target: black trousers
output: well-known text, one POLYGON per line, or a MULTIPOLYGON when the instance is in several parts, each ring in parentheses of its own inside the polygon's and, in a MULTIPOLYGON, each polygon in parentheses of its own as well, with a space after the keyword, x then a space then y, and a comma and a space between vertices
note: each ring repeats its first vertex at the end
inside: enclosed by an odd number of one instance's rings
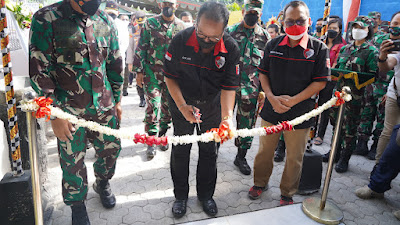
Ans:
MULTIPOLYGON (((198 142, 199 150, 199 155, 196 176, 196 187, 198 199, 202 201, 212 198, 215 190, 217 174, 217 168, 216 164, 217 156, 217 150, 219 146, 214 142, 205 143, 203 142, 198 142)), ((189 174, 189 169, 190 153, 192 144, 187 144, 185 145, 173 145, 172 148, 170 164, 172 178, 174 186, 174 194, 176 199, 183 200, 188 198, 189 188, 189 184, 188 180, 189 174)), ((197 134, 201 134, 204 133, 212 128, 217 128, 219 125, 221 120, 220 97, 218 96, 212 100, 200 102, 186 99, 187 104, 192 105, 200 109, 202 123, 200 125, 200 131, 197 127, 197 134)), ((194 131, 198 124, 192 124, 187 121, 178 109, 175 103, 171 97, 169 97, 169 102, 175 136, 188 135, 194 134, 194 131)))
MULTIPOLYGON (((320 91, 319 95, 318 106, 320 106, 322 105, 331 99, 333 95, 333 90, 336 85, 337 82, 335 81, 329 81, 324 89, 320 91)), ((320 122, 318 126, 318 135, 316 135, 322 139, 324 139, 325 134, 326 130, 329 120, 329 116, 330 110, 325 110, 321 115, 320 122)))

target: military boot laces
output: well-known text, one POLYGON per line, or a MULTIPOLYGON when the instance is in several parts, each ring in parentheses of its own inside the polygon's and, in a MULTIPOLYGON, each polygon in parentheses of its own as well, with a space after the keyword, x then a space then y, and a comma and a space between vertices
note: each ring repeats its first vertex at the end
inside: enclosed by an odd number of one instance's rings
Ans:
POLYGON ((86 208, 84 203, 80 203, 80 204, 73 205, 71 206, 72 214, 72 225, 90 225, 90 223, 86 208))
POLYGON ((96 180, 96 181, 93 186, 95 192, 99 194, 103 207, 108 208, 112 208, 114 207, 116 203, 116 199, 114 194, 112 193, 108 180, 96 180))

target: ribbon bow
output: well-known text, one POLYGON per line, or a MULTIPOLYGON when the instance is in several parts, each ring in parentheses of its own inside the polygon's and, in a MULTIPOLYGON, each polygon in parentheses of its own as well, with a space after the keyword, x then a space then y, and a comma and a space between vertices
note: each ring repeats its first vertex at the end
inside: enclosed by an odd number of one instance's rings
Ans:
POLYGON ((48 121, 50 120, 51 112, 50 108, 47 107, 53 103, 53 101, 50 97, 46 98, 42 96, 34 99, 35 103, 39 106, 39 108, 36 112, 36 118, 42 118, 46 117, 47 118, 46 121, 48 121))
POLYGON ((338 91, 336 91, 335 94, 336 97, 338 98, 334 106, 339 106, 345 103, 345 101, 342 97, 340 92, 338 91))

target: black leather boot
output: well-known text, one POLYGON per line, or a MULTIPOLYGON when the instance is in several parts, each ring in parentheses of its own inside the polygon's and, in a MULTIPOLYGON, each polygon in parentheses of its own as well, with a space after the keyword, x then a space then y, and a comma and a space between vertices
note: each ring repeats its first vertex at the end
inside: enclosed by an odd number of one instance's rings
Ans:
MULTIPOLYGON (((160 145, 159 148, 161 151, 167 151, 169 148, 169 144, 168 144, 164 146, 162 145, 160 145)), ((167 131, 168 130, 161 130, 159 133, 159 137, 161 137, 165 136, 165 135, 167 131)))
POLYGON ((123 96, 128 96, 128 93, 126 89, 124 89, 123 92, 123 96))
POLYGON ((368 139, 364 138, 358 138, 358 140, 357 144, 356 149, 355 149, 353 154, 357 155, 361 155, 364 156, 368 154, 368 139))
POLYGON ((140 98, 139 108, 140 107, 145 107, 146 103, 144 98, 140 98))
POLYGON ((371 148, 366 157, 371 160, 375 160, 376 152, 378 141, 379 140, 374 140, 373 144, 372 144, 371 148))
POLYGON ((183 217, 186 213, 187 203, 187 199, 183 200, 175 200, 174 204, 173 202, 172 212, 175 218, 179 218, 183 217))
POLYGON ((156 154, 156 148, 155 150, 154 146, 148 146, 146 151, 147 159, 149 160, 153 159, 156 154))
MULTIPOLYGON (((339 161, 341 149, 342 148, 338 148, 336 152, 335 159, 334 157, 334 162, 337 163, 339 161)), ((323 163, 324 162, 328 162, 329 160, 330 155, 331 151, 328 152, 322 156, 323 163)))
POLYGON ((347 171, 348 169, 349 161, 352 153, 351 151, 347 149, 343 149, 341 152, 341 155, 339 160, 335 167, 336 172, 341 173, 343 173, 347 171))
POLYGON ((249 166, 245 157, 247 153, 247 149, 244 149, 238 148, 238 152, 236 157, 234 161, 234 165, 236 165, 239 169, 242 174, 246 175, 250 175, 251 171, 251 169, 249 166))
POLYGON ((282 162, 284 160, 285 156, 285 149, 286 149, 284 140, 279 140, 278 145, 275 151, 274 161, 277 162, 282 162))
POLYGON ((100 197, 103 207, 108 208, 112 208, 114 207, 116 203, 116 199, 114 194, 112 192, 108 180, 100 180, 96 179, 96 181, 93 185, 93 187, 94 191, 100 195, 100 197))
POLYGON ((86 208, 85 204, 82 202, 80 203, 78 203, 71 205, 72 215, 72 225, 90 225, 90 223, 86 208))

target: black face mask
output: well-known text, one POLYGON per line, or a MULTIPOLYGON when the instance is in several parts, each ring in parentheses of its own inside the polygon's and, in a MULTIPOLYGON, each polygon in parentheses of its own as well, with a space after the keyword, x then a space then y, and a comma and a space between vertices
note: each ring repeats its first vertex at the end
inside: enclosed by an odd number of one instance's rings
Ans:
POLYGON ((197 36, 197 40, 199 45, 201 49, 209 49, 215 46, 216 44, 216 43, 211 41, 207 42, 203 39, 199 37, 196 35, 197 36))
POLYGON ((250 27, 255 25, 257 23, 258 19, 258 15, 256 14, 246 14, 244 18, 245 23, 249 26, 250 26, 250 27))
POLYGON ((316 26, 316 30, 318 34, 319 33, 322 31, 322 26, 316 26))
POLYGON ((101 1, 102 0, 92 0, 87 2, 78 0, 74 0, 80 7, 83 12, 91 16, 95 14, 100 5, 101 1), (80 5, 79 2, 83 2, 83 5, 80 5))
POLYGON ((337 31, 333 30, 328 30, 328 35, 327 33, 328 38, 332 38, 332 39, 337 37, 338 33, 337 31))
POLYGON ((168 18, 172 16, 173 14, 173 8, 169 7, 164 7, 162 10, 162 14, 166 17, 168 18))

